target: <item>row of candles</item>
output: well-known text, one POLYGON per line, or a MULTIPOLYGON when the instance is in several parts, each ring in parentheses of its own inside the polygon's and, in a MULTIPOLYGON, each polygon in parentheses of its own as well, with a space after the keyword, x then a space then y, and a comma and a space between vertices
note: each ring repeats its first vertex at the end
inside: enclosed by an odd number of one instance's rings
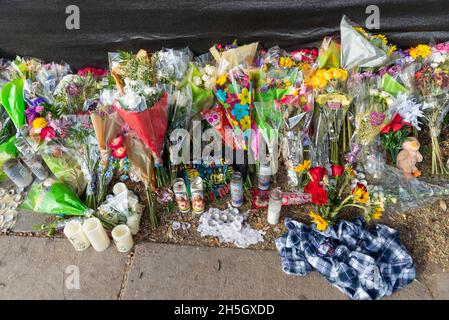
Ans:
MULTIPOLYGON (((276 188, 270 191, 269 198, 267 219, 269 224, 274 225, 278 224, 279 222, 282 205, 282 192, 280 188, 276 188)), ((187 196, 187 187, 182 177, 175 180, 173 185, 173 189, 178 207, 182 214, 191 211, 190 202, 187 196)), ((199 214, 204 213, 203 182, 200 177, 196 177, 191 184, 191 192, 192 212, 199 214)), ((231 205, 236 208, 240 207, 243 203, 243 183, 242 174, 236 170, 231 176, 230 186, 231 196, 231 205)), ((270 189, 271 169, 269 164, 265 165, 261 164, 259 169, 258 182, 258 189, 265 191, 270 189)))
MULTIPOLYGON (((110 239, 99 219, 95 217, 87 219, 82 223, 78 220, 72 220, 67 223, 64 228, 64 233, 68 239, 77 251, 83 251, 92 246, 97 252, 101 252, 107 249, 110 244, 110 239)), ((117 249, 120 252, 128 252, 133 247, 134 243, 129 227, 124 224, 115 226, 111 233, 111 234, 117 249)))

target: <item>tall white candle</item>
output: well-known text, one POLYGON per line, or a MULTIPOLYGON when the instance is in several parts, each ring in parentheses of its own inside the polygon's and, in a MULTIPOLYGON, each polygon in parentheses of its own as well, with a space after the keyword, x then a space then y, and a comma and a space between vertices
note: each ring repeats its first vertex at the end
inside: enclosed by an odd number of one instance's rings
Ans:
POLYGON ((270 192, 270 193, 268 209, 268 215, 267 219, 269 224, 274 225, 278 224, 279 223, 280 215, 282 204, 282 191, 278 188, 274 189, 270 192))
POLYGON ((110 240, 99 219, 94 217, 95 218, 90 218, 84 221, 83 226, 83 230, 95 250, 99 252, 104 251, 110 244, 110 240))
POLYGON ((112 231, 112 236, 116 245, 118 251, 121 252, 126 252, 130 250, 133 246, 134 242, 130 232, 129 226, 123 224, 115 227, 112 231))
POLYGON ((82 228, 82 226, 80 222, 75 220, 72 220, 67 223, 64 228, 63 232, 74 247, 76 251, 83 251, 87 249, 90 245, 90 243, 85 234, 82 228))

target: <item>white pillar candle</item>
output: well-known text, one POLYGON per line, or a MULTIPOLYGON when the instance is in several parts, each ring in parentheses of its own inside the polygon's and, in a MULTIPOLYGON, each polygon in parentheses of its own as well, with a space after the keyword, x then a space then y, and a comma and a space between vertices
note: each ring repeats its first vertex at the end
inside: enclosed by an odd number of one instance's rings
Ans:
POLYGON ((76 251, 83 251, 89 247, 90 243, 85 234, 82 228, 82 226, 80 222, 75 220, 72 220, 67 223, 64 228, 63 232, 74 247, 76 251))
POLYGON ((110 240, 99 219, 94 217, 95 218, 90 218, 84 221, 83 226, 83 230, 95 250, 99 252, 104 251, 110 244, 110 240))
POLYGON ((280 189, 276 188, 271 191, 270 194, 268 209, 268 215, 267 219, 269 224, 274 225, 278 224, 279 223, 280 215, 282 204, 282 193, 280 189))
POLYGON ((134 242, 130 232, 129 226, 123 224, 115 227, 112 231, 112 236, 116 245, 118 251, 121 252, 126 252, 130 250, 133 246, 134 242))

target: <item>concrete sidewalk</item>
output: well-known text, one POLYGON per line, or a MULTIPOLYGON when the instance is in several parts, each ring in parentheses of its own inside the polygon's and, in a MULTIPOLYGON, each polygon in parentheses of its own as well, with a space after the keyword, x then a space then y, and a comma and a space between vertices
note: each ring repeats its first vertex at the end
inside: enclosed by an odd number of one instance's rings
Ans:
MULTIPOLYGON (((0 299, 347 299, 344 295, 317 273, 312 273, 305 277, 297 277, 284 274, 281 269, 279 257, 275 251, 212 248, 148 243, 138 244, 131 254, 119 254, 113 245, 104 252, 98 253, 91 248, 81 253, 75 252, 67 239, 51 239, 30 237, 0 236, 0 299), (73 288, 74 269, 79 270, 79 289, 73 288)), ((429 272, 419 275, 420 281, 416 281, 394 295, 388 299, 449 299, 449 273, 440 271, 429 272)))

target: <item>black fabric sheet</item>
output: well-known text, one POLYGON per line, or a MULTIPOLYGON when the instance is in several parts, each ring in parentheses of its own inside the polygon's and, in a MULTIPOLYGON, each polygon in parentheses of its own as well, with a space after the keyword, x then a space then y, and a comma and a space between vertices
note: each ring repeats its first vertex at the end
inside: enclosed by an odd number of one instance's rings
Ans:
POLYGON ((191 47, 195 53, 205 52, 213 43, 231 41, 236 38, 242 43, 258 40, 266 47, 276 44, 289 49, 318 44, 324 35, 337 35, 342 14, 346 14, 355 22, 364 25, 367 15, 364 11, 369 4, 376 4, 380 9, 380 31, 401 47, 434 40, 449 40, 449 0, 384 0, 380 1, 366 0, 289 1, 285 0, 270 1, 210 0, 185 1, 181 0, 164 1, 156 0, 28 0, 0 0, 0 57, 12 57, 17 54, 40 57, 46 60, 64 60, 76 68, 87 65, 107 67, 107 52, 119 49, 135 51, 140 48, 156 50, 162 47, 191 47), (69 4, 76 4, 80 9, 80 30, 67 30, 65 26, 66 15, 65 10, 69 4))

